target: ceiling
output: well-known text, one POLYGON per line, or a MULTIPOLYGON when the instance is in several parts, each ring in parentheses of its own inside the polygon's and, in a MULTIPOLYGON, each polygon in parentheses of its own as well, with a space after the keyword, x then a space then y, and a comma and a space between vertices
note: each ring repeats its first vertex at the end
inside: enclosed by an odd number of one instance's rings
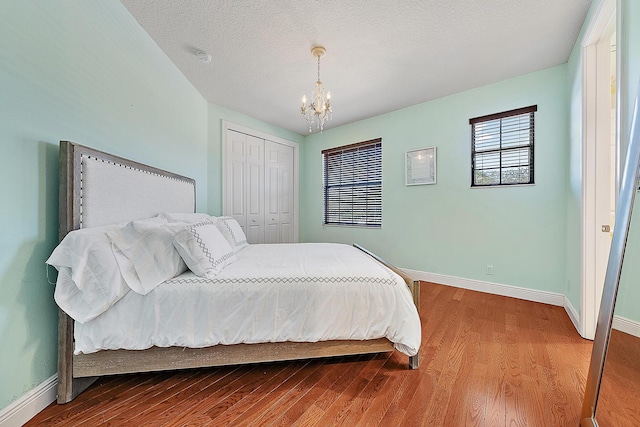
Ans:
POLYGON ((309 51, 315 44, 323 45, 328 51, 321 61, 321 80, 332 95, 333 119, 325 125, 327 129, 567 62, 592 0, 217 0, 121 0, 128 10, 208 102, 222 106, 303 135, 308 133, 308 127, 299 110, 303 93, 309 97, 317 76, 317 61, 309 51), (210 64, 201 63, 194 54, 202 49, 214 56, 210 64))

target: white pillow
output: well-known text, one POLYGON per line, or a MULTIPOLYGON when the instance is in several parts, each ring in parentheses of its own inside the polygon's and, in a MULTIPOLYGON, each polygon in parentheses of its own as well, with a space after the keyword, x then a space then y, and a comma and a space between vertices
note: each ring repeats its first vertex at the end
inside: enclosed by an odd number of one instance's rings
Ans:
POLYGON ((106 232, 124 226, 121 224, 75 230, 68 233, 48 258, 46 263, 55 267, 59 272, 54 294, 54 298, 59 307, 75 320, 82 323, 89 321, 104 312, 126 294, 130 289, 120 271, 106 232))
POLYGON ((113 244, 113 251, 123 276, 131 289, 144 296, 166 280, 170 279, 187 270, 187 267, 173 244, 174 232, 167 228, 168 221, 164 217, 158 216, 157 217, 132 221, 123 227, 108 231, 107 235, 113 244))
POLYGON ((163 212, 158 215, 165 218, 170 222, 196 223, 199 222, 210 221, 214 218, 205 213, 173 213, 163 212))
POLYGON ((234 252, 237 252, 248 245, 246 237, 242 229, 237 220, 232 217, 225 216, 223 217, 216 218, 215 224, 234 250, 234 252))
POLYGON ((231 246, 212 222, 207 221, 186 226, 174 236, 174 245, 189 268, 195 274, 202 277, 213 278, 227 265, 236 260, 235 254, 231 246))

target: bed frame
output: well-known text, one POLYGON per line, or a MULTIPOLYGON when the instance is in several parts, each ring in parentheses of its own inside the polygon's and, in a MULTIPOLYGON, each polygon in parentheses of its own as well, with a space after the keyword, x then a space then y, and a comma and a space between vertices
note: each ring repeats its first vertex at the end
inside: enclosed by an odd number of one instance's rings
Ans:
MULTIPOLYGON (((195 180, 67 141, 60 141, 60 240, 70 231, 81 228, 93 211, 98 211, 102 218, 88 226, 121 222, 122 210, 109 207, 132 204, 125 214, 129 220, 152 216, 161 211, 177 211, 172 209, 177 203, 186 212, 195 212, 195 180), (116 170, 127 171, 126 186, 120 186, 127 195, 108 193, 113 189, 106 186, 107 201, 103 200, 104 194, 99 197, 101 203, 88 204, 91 187, 84 188, 86 179, 83 175, 83 162, 89 159, 114 166, 116 170), (155 194, 150 185, 159 188, 163 201, 158 203, 169 203, 168 207, 150 205, 149 200, 143 200, 135 194, 155 194), (165 193, 166 184, 180 187, 180 196, 175 205, 165 193), (130 177, 132 173, 142 176, 143 186, 130 177)), ((91 385, 99 376, 117 374, 243 364, 385 352, 394 351, 392 343, 385 338, 362 341, 345 340, 310 343, 289 342, 254 344, 220 345, 205 348, 153 347, 147 350, 105 350, 90 354, 74 355, 74 320, 63 311, 59 309, 58 332, 58 403, 67 403, 91 385)), ((419 311, 420 282, 412 279, 400 270, 387 263, 358 245, 354 245, 401 276, 413 294, 414 302, 419 311)), ((418 369, 419 355, 409 357, 409 368, 418 369)), ((118 181, 111 178, 109 182, 118 181)))

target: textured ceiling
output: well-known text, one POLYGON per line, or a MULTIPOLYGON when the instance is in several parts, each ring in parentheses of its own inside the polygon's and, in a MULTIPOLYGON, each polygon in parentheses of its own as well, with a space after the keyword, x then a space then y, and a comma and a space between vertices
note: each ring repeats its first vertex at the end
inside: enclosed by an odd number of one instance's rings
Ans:
POLYGON ((326 129, 566 62, 588 10, 591 0, 280 0, 121 0, 124 5, 160 47, 208 101, 301 134, 308 134, 307 124, 298 112, 302 94, 309 96, 317 76, 317 62, 310 52, 312 46, 321 43, 328 51, 321 61, 321 80, 332 95, 333 116, 326 129), (210 65, 199 62, 194 54, 198 50, 208 51, 214 58, 210 65))

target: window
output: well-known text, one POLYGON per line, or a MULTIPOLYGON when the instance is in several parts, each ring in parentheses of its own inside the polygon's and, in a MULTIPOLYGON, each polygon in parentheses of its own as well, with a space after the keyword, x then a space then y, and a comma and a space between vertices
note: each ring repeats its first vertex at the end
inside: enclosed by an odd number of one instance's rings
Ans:
POLYGON ((532 106, 476 118, 470 119, 470 123, 472 127, 472 187, 495 186, 521 184, 534 184, 534 114, 537 110, 537 105, 532 106))
POLYGON ((369 227, 380 228, 382 223, 382 138, 325 150, 322 150, 324 174, 324 215, 323 224, 328 225, 340 225, 369 227))

